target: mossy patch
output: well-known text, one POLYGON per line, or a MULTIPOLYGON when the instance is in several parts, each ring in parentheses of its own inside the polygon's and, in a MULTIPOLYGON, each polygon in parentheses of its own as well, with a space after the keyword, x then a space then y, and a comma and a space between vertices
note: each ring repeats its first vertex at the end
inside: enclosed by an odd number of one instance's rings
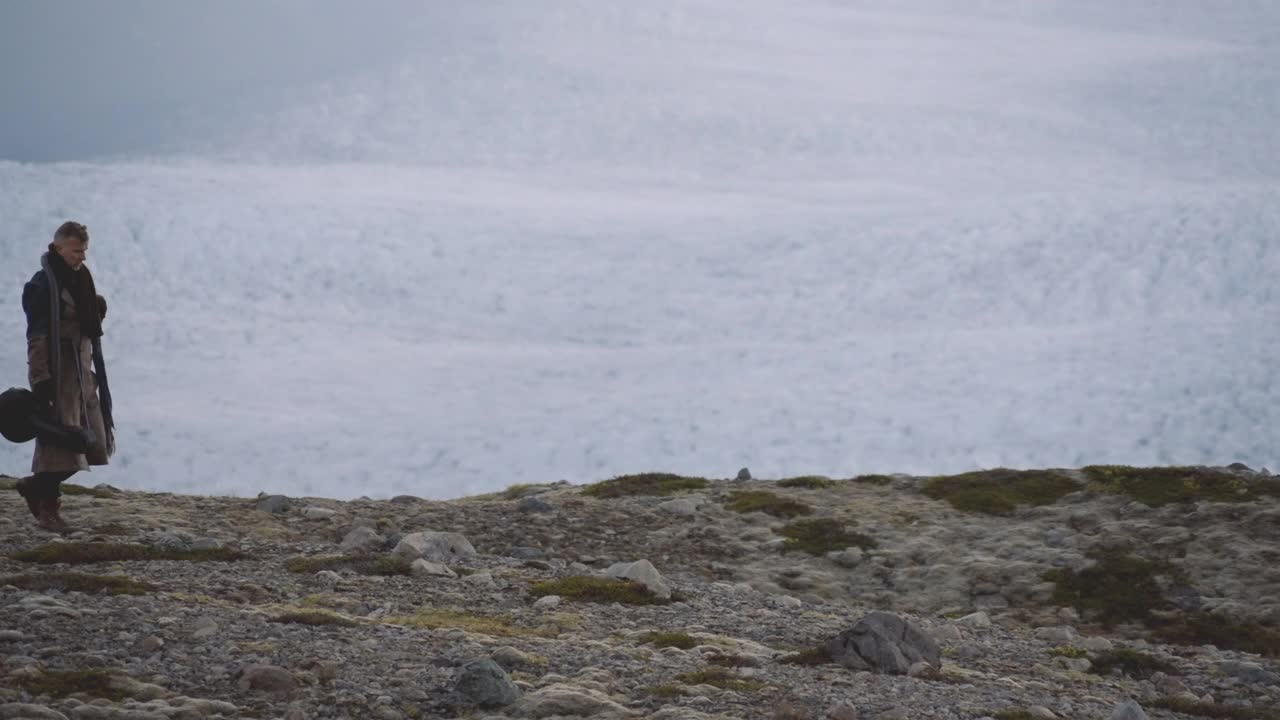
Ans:
POLYGON ((115 497, 119 494, 110 490, 87 487, 63 482, 60 486, 61 492, 65 495, 70 496, 93 497, 91 498, 106 499, 115 497))
POLYGON ((704 489, 710 484, 705 478, 683 476, 666 473, 645 473, 641 474, 621 476, 588 486, 580 492, 584 495, 597 498, 614 498, 632 496, 668 496, 679 492, 704 489))
POLYGON ((94 527, 92 531, 95 535, 110 536, 125 536, 129 534, 129 529, 121 523, 112 522, 102 524, 94 527))
POLYGON ((833 487, 837 484, 833 479, 824 476, 810 475, 783 479, 776 482, 777 486, 787 488, 822 489, 833 487))
POLYGON ((686 687, 678 684, 669 683, 648 687, 645 693, 655 698, 666 699, 671 699, 687 695, 688 691, 686 687))
POLYGON ((517 500, 537 494, 552 486, 545 484, 521 483, 512 485, 503 490, 499 495, 500 498, 506 500, 517 500))
POLYGON ((1155 629, 1156 636, 1166 643, 1184 645, 1213 645, 1219 648, 1247 652, 1269 657, 1280 657, 1280 632, 1256 623, 1236 621, 1223 616, 1206 613, 1197 613, 1174 621, 1160 623, 1155 629))
POLYGON ((785 549, 802 551, 817 556, 830 552, 856 547, 868 550, 879 546, 874 539, 866 535, 855 531, 839 520, 826 518, 799 520, 788 524, 779 529, 778 533, 787 539, 785 549))
POLYGON ((1092 664, 1091 672, 1105 676, 1117 670, 1127 676, 1141 680, 1150 679, 1157 671, 1172 675, 1177 674, 1177 669, 1172 665, 1152 655, 1127 648, 1119 648, 1102 652, 1091 658, 1092 664))
POLYGON ((1082 614, 1109 627, 1118 623, 1130 621, 1147 622, 1153 610, 1166 606, 1157 576, 1172 573, 1173 569, 1167 565, 1120 553, 1092 553, 1095 564, 1079 571, 1060 569, 1048 571, 1044 577, 1056 585, 1052 599, 1056 604, 1073 607, 1082 614))
POLYGON ((552 635, 546 630, 518 625, 506 614, 490 615, 476 614, 444 608, 422 608, 413 615, 384 618, 383 623, 425 629, 459 629, 467 632, 499 637, 547 637, 552 635))
POLYGON ((1019 506, 1040 506, 1053 504, 1064 496, 1082 488, 1081 484, 1057 472, 1042 470, 1014 470, 1001 468, 933 478, 924 485, 921 493, 935 500, 945 500, 958 510, 996 515, 1013 513, 1019 506))
POLYGON ((785 664, 805 666, 817 666, 829 664, 834 661, 825 646, 818 646, 811 648, 802 650, 794 654, 785 656, 779 659, 778 662, 785 664))
POLYGON ((697 639, 684 632, 655 632, 646 633, 640 638, 640 642, 654 645, 659 648, 675 648, 686 650, 697 647, 700 643, 697 639))
POLYGON ((1168 697, 1150 700, 1146 707, 1167 710, 1191 716, 1232 720, 1280 720, 1280 711, 1265 708, 1236 706, 1221 704, 1200 702, 1182 698, 1168 697))
POLYGON ((1266 479, 1249 479, 1233 473, 1201 467, 1163 467, 1143 468, 1113 465, 1097 465, 1083 468, 1084 472, 1097 487, 1103 491, 1126 496, 1151 507, 1207 501, 1214 502, 1250 502, 1265 497, 1280 497, 1280 482, 1266 479))
POLYGON ((1088 653, 1085 649, 1069 646, 1060 646, 1050 651, 1050 655, 1054 657, 1063 657, 1073 659, 1080 659, 1088 657, 1088 653))
POLYGON ((764 687, 765 683, 755 680, 741 677, 725 667, 710 667, 704 669, 676 676, 676 680, 689 685, 707 685, 721 689, 742 692, 753 692, 764 687))
POLYGON ((63 573, 53 572, 48 573, 13 575, 0 577, 0 586, 10 585, 29 591, 44 592, 53 590, 65 592, 79 592, 89 594, 128 595, 141 595, 156 590, 155 586, 123 576, 102 576, 73 573, 63 573))
POLYGON ((109 670, 93 669, 94 670, 51 671, 30 675, 18 675, 13 678, 16 685, 34 696, 45 695, 54 698, 63 698, 75 695, 81 695, 93 698, 101 698, 116 702, 121 702, 129 697, 121 676, 109 670))
POLYGON ((618 603, 630 605, 659 605, 668 604, 678 598, 674 594, 672 599, 659 598, 646 587, 633 581, 589 576, 571 576, 535 583, 531 589, 531 594, 536 597, 556 595, 572 600, 597 603, 618 603))
POLYGON ((762 512, 771 516, 786 519, 812 514, 813 508, 804 502, 779 496, 769 491, 757 490, 735 491, 730 493, 726 508, 739 513, 762 512))
POLYGON ((362 555, 321 555, 319 556, 301 556, 290 558, 285 562, 286 569, 292 573, 312 574, 325 570, 350 570, 362 575, 375 576, 411 575, 412 562, 405 558, 393 555, 374 556, 362 555))
POLYGON ((13 554, 12 559, 22 562, 45 564, 87 564, 105 562, 170 560, 175 561, 208 562, 227 562, 248 559, 243 553, 227 548, 216 548, 181 550, 125 543, 66 542, 48 544, 13 554))
POLYGON ((887 486, 893 482, 893 478, 889 475, 877 474, 865 474, 851 478, 850 482, 860 484, 864 484, 876 486, 887 486))
POLYGON ((361 623, 355 619, 335 613, 321 610, 310 609, 308 610, 297 610, 285 612, 272 618, 271 622, 287 624, 298 624, 314 626, 358 627, 361 623))

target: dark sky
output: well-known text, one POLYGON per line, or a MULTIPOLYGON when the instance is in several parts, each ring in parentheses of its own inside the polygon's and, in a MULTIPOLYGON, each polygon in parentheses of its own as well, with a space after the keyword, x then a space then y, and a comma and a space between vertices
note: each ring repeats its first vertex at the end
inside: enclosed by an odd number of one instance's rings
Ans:
POLYGON ((429 44, 435 16, 448 2, 401 0, 219 0, 212 2, 157 0, 3 0, 0 13, 0 158, 23 161, 79 160, 105 156, 159 153, 184 146, 195 137, 217 134, 225 120, 274 101, 285 90, 343 73, 392 62, 405 53, 429 44))

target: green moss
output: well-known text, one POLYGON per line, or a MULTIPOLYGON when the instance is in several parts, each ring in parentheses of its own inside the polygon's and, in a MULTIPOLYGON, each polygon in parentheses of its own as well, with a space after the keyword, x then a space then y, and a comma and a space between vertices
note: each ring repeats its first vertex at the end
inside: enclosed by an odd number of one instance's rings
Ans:
POLYGON ((326 626, 355 627, 361 624, 356 620, 336 613, 319 610, 299 610, 286 612, 271 619, 272 622, 288 624, 300 624, 312 626, 326 626))
POLYGON ((1088 652, 1080 648, 1068 646, 1060 646, 1050 651, 1050 655, 1056 657, 1063 657, 1073 659, 1079 659, 1088 657, 1088 652))
POLYGON ((1011 513, 1020 506, 1036 506, 1051 505, 1064 496, 1081 488, 1079 483, 1056 472, 1041 470, 1025 470, 995 469, 952 476, 936 477, 928 481, 921 492, 928 497, 949 502, 953 507, 961 511, 1000 515, 1011 513))
POLYGON ((49 573, 13 575, 0 577, 0 586, 11 585, 25 590, 41 592, 52 590, 93 594, 124 595, 140 595, 156 590, 155 586, 123 576, 101 576, 72 573, 56 573, 49 573))
POLYGON ((48 544, 14 554, 12 558, 21 562, 45 564, 86 564, 104 562, 170 560, 198 562, 209 561, 229 562, 246 559, 245 554, 226 548, 215 548, 191 550, 174 550, 138 544, 68 542, 48 544))
POLYGON ((838 484, 833 480, 824 476, 802 476, 783 479, 776 482, 779 487, 789 488, 822 489, 832 487, 838 484))
POLYGON ((1156 636, 1168 644, 1193 645, 1213 645, 1219 648, 1247 652, 1270 657, 1280 657, 1280 632, 1255 623, 1235 621, 1222 616, 1205 613, 1197 613, 1175 621, 1158 624, 1155 630, 1156 636))
POLYGON ((1100 653, 1092 658, 1091 672, 1105 676, 1116 670, 1127 676, 1137 679, 1150 679, 1157 671, 1169 674, 1177 674, 1176 667, 1151 655, 1127 648, 1120 648, 1100 653))
POLYGON ((117 674, 107 670, 96 670, 50 671, 32 675, 18 675, 13 678, 17 686, 34 696, 44 695, 55 698, 63 698, 78 694, 94 698, 101 698, 116 702, 121 702, 129 697, 117 674))
POLYGON ((1083 467, 1083 472, 1103 491, 1124 495, 1152 507, 1179 503, 1183 504, 1203 501, 1222 502, 1249 502, 1264 497, 1280 497, 1280 482, 1263 479, 1250 480, 1233 473, 1198 467, 1166 467, 1144 468, 1112 465, 1083 467))
POLYGON ((644 586, 633 581, 587 576, 571 576, 563 578, 535 583, 531 589, 531 594, 537 597, 556 595, 572 600, 597 603, 611 603, 615 602, 632 605, 659 605, 668 604, 677 598, 667 599, 659 598, 644 586))
POLYGON ((735 491, 731 493, 726 507, 730 510, 741 513, 762 512, 775 517, 787 519, 811 514, 814 510, 805 503, 795 500, 781 497, 771 492, 759 490, 735 491))
POLYGON ((816 666, 829 664, 833 662, 830 654, 824 646, 820 646, 804 650, 797 653, 780 658, 778 662, 784 664, 788 664, 806 666, 816 666))
POLYGON ((894 479, 890 476, 881 474, 868 474, 854 477, 849 481, 860 484, 866 484, 878 486, 886 486, 892 483, 894 479))
POLYGON ((1186 715, 1209 718, 1217 718, 1229 720, 1280 720, 1280 711, 1270 709, 1254 707, 1244 707, 1194 701, 1181 698, 1167 697, 1153 700, 1148 702, 1147 707, 1168 710, 1186 715))
POLYGON ((285 566, 288 571, 301 574, 312 574, 325 570, 350 570, 362 575, 377 575, 386 576, 411 574, 411 561, 399 556, 369 556, 368 555, 342 555, 300 556, 286 559, 285 566))
POLYGON ((722 689, 743 692, 752 692, 763 688, 765 684, 759 681, 743 678, 724 667, 711 667, 698 671, 678 675, 675 679, 688 685, 707 685, 722 689))
POLYGON ((1116 553, 1093 553, 1094 565, 1079 571, 1067 569, 1051 570, 1044 577, 1055 584, 1053 602, 1074 608, 1081 613, 1109 627, 1117 623, 1129 621, 1146 622, 1151 616, 1151 611, 1165 606, 1157 576, 1174 572, 1169 566, 1129 555, 1116 553))
POLYGON ((113 491, 109 490, 87 487, 68 483, 62 483, 60 487, 62 494, 69 496, 83 496, 102 499, 116 497, 117 493, 113 491))
POLYGON ((877 547, 875 540, 864 534, 851 530, 843 523, 837 520, 828 518, 801 520, 790 523, 779 529, 778 533, 786 538, 786 548, 790 550, 798 550, 817 556, 830 552, 855 547, 870 549, 877 547))
POLYGON ((554 635, 553 632, 516 625, 509 615, 482 615, 442 608, 424 607, 413 615, 384 618, 386 624, 425 629, 459 629, 467 632, 488 635, 496 637, 546 637, 554 635))
POLYGON ((544 484, 521 483, 512 485, 508 487, 500 493, 500 497, 505 500, 518 500, 532 495, 549 486, 544 484))
POLYGON ((672 683, 668 683, 650 687, 646 691, 647 694, 657 698, 666 699, 670 699, 687 695, 688 693, 687 689, 683 686, 672 683))
POLYGON ((634 475, 621 476, 588 486, 581 491, 583 495, 599 498, 614 498, 630 496, 667 496, 683 491, 704 489, 710 484, 706 478, 688 477, 665 473, 646 473, 634 475))
POLYGON ((648 632, 640 638, 640 642, 651 644, 659 648, 667 648, 672 647, 687 650, 698 646, 700 642, 688 634, 681 632, 648 632))

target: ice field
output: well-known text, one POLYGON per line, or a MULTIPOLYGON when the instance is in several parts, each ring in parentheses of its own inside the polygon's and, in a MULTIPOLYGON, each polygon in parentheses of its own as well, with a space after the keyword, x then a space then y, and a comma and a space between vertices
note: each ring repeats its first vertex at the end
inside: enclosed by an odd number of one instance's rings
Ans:
MULTIPOLYGON (((37 137, 32 117, 0 117, 0 225, 0 385, 26 382, 20 292, 52 230, 66 217, 86 221, 93 236, 89 262, 111 306, 105 340, 121 435, 114 463, 77 482, 203 493, 457 497, 522 482, 589 481, 645 469, 729 477, 746 465, 758 476, 879 472, 944 473, 985 467, 1247 462, 1280 470, 1280 15, 1275 2, 1101 1, 698 0, 646 3, 510 2, 385 4, 421 42, 397 36, 393 51, 267 94, 248 88, 208 107, 195 100, 158 120, 155 143, 69 158, 2 138, 37 137)), ((27 470, 30 446, 0 445, 0 473, 27 470)))

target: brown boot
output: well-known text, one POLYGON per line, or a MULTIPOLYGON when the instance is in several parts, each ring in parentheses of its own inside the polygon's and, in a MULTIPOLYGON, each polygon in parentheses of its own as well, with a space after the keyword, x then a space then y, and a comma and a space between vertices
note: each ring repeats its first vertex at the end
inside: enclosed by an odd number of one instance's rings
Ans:
POLYGON ((54 532, 61 533, 67 530, 69 526, 60 515, 60 510, 61 502, 59 498, 41 500, 40 509, 40 514, 37 519, 38 525, 44 529, 54 532))
POLYGON ((26 502, 29 510, 34 517, 39 520, 41 513, 41 501, 33 495, 32 477, 26 477, 19 480, 15 486, 18 492, 26 502))

